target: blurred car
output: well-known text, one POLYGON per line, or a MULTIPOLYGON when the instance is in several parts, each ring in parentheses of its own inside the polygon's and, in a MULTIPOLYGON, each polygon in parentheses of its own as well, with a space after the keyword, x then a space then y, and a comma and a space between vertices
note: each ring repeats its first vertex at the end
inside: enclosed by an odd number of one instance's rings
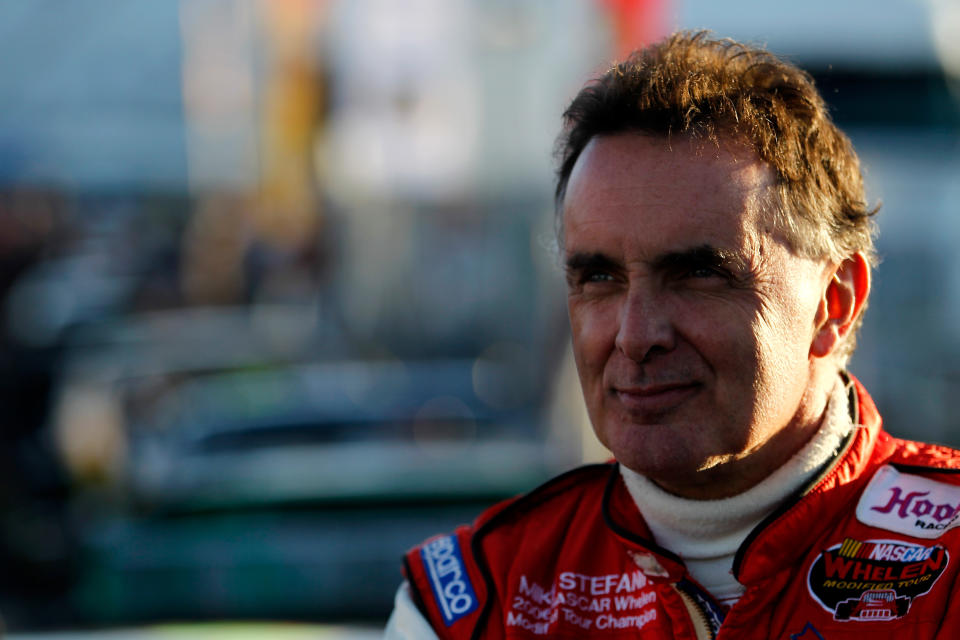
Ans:
POLYGON ((79 348, 57 390, 51 434, 77 485, 72 511, 80 544, 78 578, 69 599, 78 621, 99 626, 168 619, 268 619, 385 621, 400 579, 402 552, 430 535, 473 519, 486 505, 535 486, 569 462, 544 443, 535 388, 508 349, 493 349, 477 357, 440 360, 348 359, 310 348, 281 354, 257 344, 252 335, 181 326, 168 343, 130 328, 121 348, 79 348), (212 344, 229 337, 234 350, 212 344))
POLYGON ((213 640, 229 638, 233 640, 270 638, 276 640, 372 640, 382 637, 382 630, 364 627, 285 623, 266 624, 262 623, 196 623, 192 624, 168 624, 135 628, 58 632, 18 633, 6 635, 9 640, 213 640))

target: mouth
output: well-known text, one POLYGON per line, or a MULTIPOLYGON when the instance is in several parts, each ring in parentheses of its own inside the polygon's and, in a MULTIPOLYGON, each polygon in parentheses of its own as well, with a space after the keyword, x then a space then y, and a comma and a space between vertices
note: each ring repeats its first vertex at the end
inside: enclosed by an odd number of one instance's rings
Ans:
POLYGON ((632 412, 645 413, 659 413, 671 410, 686 401, 700 390, 701 384, 694 382, 687 382, 683 383, 676 383, 636 386, 614 387, 612 391, 624 408, 632 412))

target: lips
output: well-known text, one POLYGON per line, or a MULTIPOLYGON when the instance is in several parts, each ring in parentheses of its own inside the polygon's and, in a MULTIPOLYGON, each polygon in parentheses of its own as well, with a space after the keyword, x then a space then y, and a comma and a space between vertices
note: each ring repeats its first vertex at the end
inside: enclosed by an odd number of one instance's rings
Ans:
POLYGON ((630 411, 643 412, 662 412, 675 408, 698 392, 701 387, 700 383, 692 382, 675 383, 637 386, 613 387, 613 392, 623 406, 630 411))

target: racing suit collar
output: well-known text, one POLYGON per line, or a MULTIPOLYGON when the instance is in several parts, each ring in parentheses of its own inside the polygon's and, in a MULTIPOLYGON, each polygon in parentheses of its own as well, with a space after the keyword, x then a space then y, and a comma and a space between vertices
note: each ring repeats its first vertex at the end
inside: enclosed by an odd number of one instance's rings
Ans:
POLYGON ((849 381, 848 387, 852 416, 855 426, 839 450, 833 462, 755 528, 740 547, 734 561, 733 571, 737 580, 748 587, 752 583, 765 578, 783 567, 792 565, 808 550, 809 542, 817 538, 840 517, 852 510, 863 486, 869 479, 868 470, 878 466, 893 453, 892 440, 887 436, 879 438, 881 420, 875 405, 864 387, 852 375, 844 374, 849 381))

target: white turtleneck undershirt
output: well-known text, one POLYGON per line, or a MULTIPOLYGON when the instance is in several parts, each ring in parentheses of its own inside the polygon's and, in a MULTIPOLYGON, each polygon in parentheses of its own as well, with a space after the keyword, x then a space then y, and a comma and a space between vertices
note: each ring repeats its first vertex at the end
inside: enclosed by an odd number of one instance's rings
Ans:
POLYGON ((732 575, 734 555, 752 529, 810 480, 830 461, 853 426, 850 416, 845 386, 839 378, 829 398, 821 427, 808 443, 785 464, 757 485, 738 495, 718 500, 691 500, 668 493, 647 478, 622 466, 620 471, 628 490, 644 517, 657 544, 673 552, 683 559, 691 576, 723 604, 731 605, 743 594, 744 588, 732 575))

